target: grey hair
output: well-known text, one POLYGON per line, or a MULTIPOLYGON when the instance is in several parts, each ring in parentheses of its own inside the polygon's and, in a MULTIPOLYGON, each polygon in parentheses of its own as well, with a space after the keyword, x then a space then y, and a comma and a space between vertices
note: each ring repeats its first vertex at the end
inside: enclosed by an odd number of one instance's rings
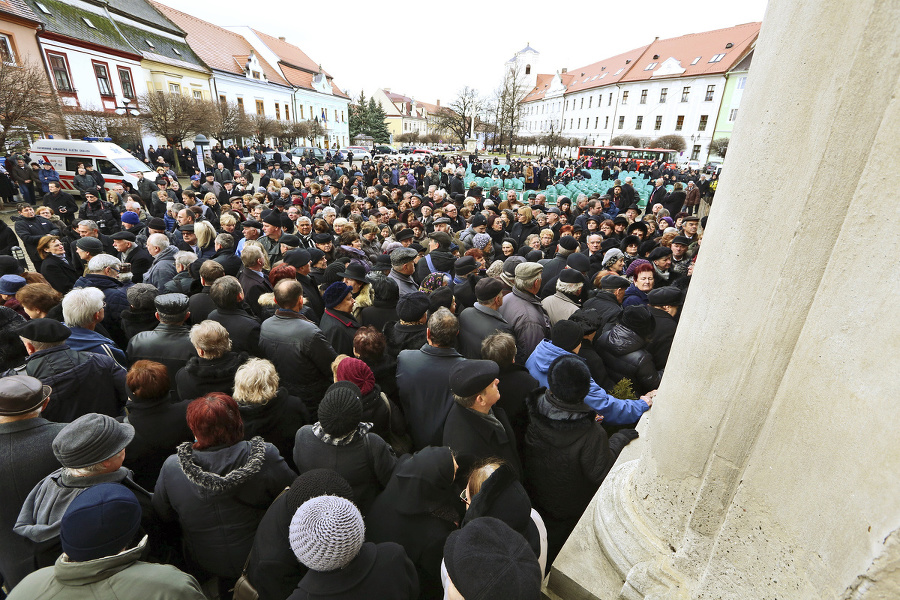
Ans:
POLYGON ((432 313, 427 322, 427 328, 432 342, 439 347, 452 347, 455 343, 459 330, 459 323, 457 318, 450 310, 445 307, 441 307, 432 313))
POLYGON ((322 213, 323 217, 329 214, 336 214, 336 211, 334 207, 329 206, 322 209, 322 213))
POLYGON ((526 279, 517 275, 515 277, 515 287, 522 291, 529 291, 536 281, 542 277, 542 271, 539 271, 537 274, 530 278, 526 279))
POLYGON ((178 251, 175 256, 175 263, 182 266, 186 268, 190 266, 194 262, 198 260, 198 256, 194 252, 186 251, 178 251))
POLYGON ((200 323, 192 326, 190 333, 190 340, 192 344, 196 349, 203 350, 206 358, 212 359, 219 358, 232 349, 232 344, 227 330, 218 322, 210 320, 205 320, 200 323))
POLYGON ((70 326, 83 327, 92 323, 94 314, 102 310, 106 298, 100 289, 92 287, 86 288, 76 288, 67 293, 62 301, 63 316, 66 324, 70 326))
POLYGON ((161 233, 157 233, 155 234, 151 234, 147 239, 147 245, 151 245, 157 248, 161 251, 165 251, 170 245, 169 238, 165 235, 161 233))
POLYGON ((96 221, 90 220, 82 220, 78 222, 78 226, 83 226, 90 230, 95 231, 99 231, 98 225, 96 221))
POLYGON ((264 404, 276 396, 279 386, 279 376, 273 364, 268 360, 257 358, 251 358, 238 369, 235 376, 233 399, 238 402, 250 404, 264 404))
POLYGON ((583 283, 570 283, 557 280, 556 285, 556 291, 566 293, 575 294, 579 292, 583 287, 583 283))
POLYGON ((223 249, 230 249, 234 247, 234 239, 232 235, 225 233, 221 233, 216 236, 214 243, 223 249))
POLYGON ((460 167, 456 169, 456 175, 460 176, 464 176, 465 174, 465 169, 464 169, 461 167, 460 167))
POLYGON ((218 308, 227 309, 237 308, 239 306, 238 297, 242 293, 243 289, 238 279, 232 276, 225 275, 216 280, 212 285, 209 293, 212 300, 218 308))
POLYGON ((119 268, 122 264, 119 259, 111 255, 103 253, 91 258, 88 264, 88 271, 92 273, 101 273, 107 268, 112 267, 119 268))
POLYGON ((485 360, 491 360, 498 364, 501 368, 508 365, 512 364, 517 350, 514 336, 508 333, 502 333, 498 332, 488 336, 482 341, 481 348, 481 357, 485 360))
POLYGON ((126 293, 130 305, 134 311, 149 312, 155 310, 155 297, 159 295, 159 291, 154 285, 145 283, 139 283, 130 287, 126 293))
POLYGON ((246 243, 241 253, 241 257, 243 265, 248 268, 256 266, 257 261, 261 260, 265 261, 265 251, 261 245, 250 245, 246 243))

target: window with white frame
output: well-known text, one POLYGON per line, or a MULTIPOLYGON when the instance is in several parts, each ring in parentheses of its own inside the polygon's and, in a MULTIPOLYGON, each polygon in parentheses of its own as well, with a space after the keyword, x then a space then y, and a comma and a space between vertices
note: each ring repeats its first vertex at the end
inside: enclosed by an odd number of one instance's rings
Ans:
POLYGON ((93 66, 101 96, 114 96, 106 65, 98 63, 94 63, 93 66))
POLYGON ((738 109, 734 108, 736 109, 731 109, 728 120, 729 122, 733 122, 736 120, 737 112, 738 114, 738 109))
POLYGON ((0 58, 2 58, 3 63, 9 65, 15 65, 16 61, 15 54, 12 48, 12 43, 8 36, 0 34, 0 58))
POLYGON ((57 91, 62 92, 73 92, 73 89, 66 59, 64 55, 49 53, 48 51, 47 55, 53 76, 57 91))

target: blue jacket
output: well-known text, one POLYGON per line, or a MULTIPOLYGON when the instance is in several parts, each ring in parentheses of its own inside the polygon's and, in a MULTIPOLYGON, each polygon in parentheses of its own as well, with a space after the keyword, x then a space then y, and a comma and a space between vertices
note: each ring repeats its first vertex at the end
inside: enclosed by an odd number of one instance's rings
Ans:
POLYGON ((43 193, 48 193, 49 191, 48 183, 52 181, 60 182, 60 177, 58 173, 55 169, 45 169, 41 168, 38 172, 39 178, 42 188, 43 193))
POLYGON ((100 334, 82 327, 70 327, 71 331, 70 337, 66 340, 66 344, 73 350, 81 352, 89 352, 108 356, 114 359, 122 368, 127 368, 128 363, 124 352, 116 346, 113 341, 100 334))
POLYGON ((649 305, 649 302, 647 294, 640 290, 633 284, 628 288, 626 290, 622 305, 623 309, 628 306, 649 305))
MULTIPOLYGON (((625 400, 616 398, 610 395, 591 379, 589 391, 584 402, 604 418, 604 423, 611 425, 623 425, 635 423, 649 407, 643 400, 625 400)), ((531 354, 526 363, 526 367, 531 375, 544 387, 548 387, 547 373, 551 364, 557 357, 565 355, 577 356, 554 345, 546 340, 542 340, 531 354)))

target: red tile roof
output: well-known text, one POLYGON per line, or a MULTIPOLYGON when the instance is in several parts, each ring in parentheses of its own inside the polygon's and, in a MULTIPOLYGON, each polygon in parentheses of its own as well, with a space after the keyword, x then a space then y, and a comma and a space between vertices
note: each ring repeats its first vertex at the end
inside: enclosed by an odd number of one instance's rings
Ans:
MULTIPOLYGON (((249 55, 254 52, 249 42, 240 35, 152 0, 150 4, 187 33, 187 43, 201 59, 211 68, 243 76, 243 68, 249 55)), ((262 56, 256 55, 269 82, 286 86, 290 85, 262 56)))
MULTIPOLYGON (((314 61, 298 47, 280 39, 261 32, 257 30, 251 29, 269 48, 274 53, 278 56, 281 62, 303 70, 309 70, 314 74, 319 72, 319 64, 314 61)), ((330 77, 329 73, 325 72, 326 76, 330 77)))
POLYGON ((635 62, 649 47, 646 45, 615 56, 607 58, 587 66, 569 70, 568 74, 573 76, 573 81, 567 88, 567 93, 575 92, 616 83, 624 81, 628 74, 633 70, 635 62))
POLYGON ((37 23, 41 23, 40 19, 23 0, 0 0, 0 12, 5 13, 37 23))

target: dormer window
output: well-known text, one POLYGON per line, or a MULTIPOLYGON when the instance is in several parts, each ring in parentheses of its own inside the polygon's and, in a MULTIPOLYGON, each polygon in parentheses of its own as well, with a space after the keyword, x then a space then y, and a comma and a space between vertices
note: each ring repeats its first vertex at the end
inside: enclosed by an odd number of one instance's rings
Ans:
POLYGON ((614 75, 615 76, 620 75, 624 70, 624 68, 621 68, 615 72, 614 75))
POLYGON ((252 77, 257 80, 261 78, 261 75, 259 71, 254 71, 256 70, 252 71, 252 77))
POLYGON ((691 65, 695 65, 701 60, 702 56, 697 56, 691 63, 691 65))
POLYGON ((659 64, 656 62, 651 62, 645 67, 644 71, 648 71, 653 69, 659 64))
POLYGON ((726 53, 720 53, 722 54, 717 54, 712 57, 709 61, 709 63, 714 63, 719 62, 724 58, 725 54, 726 53))

